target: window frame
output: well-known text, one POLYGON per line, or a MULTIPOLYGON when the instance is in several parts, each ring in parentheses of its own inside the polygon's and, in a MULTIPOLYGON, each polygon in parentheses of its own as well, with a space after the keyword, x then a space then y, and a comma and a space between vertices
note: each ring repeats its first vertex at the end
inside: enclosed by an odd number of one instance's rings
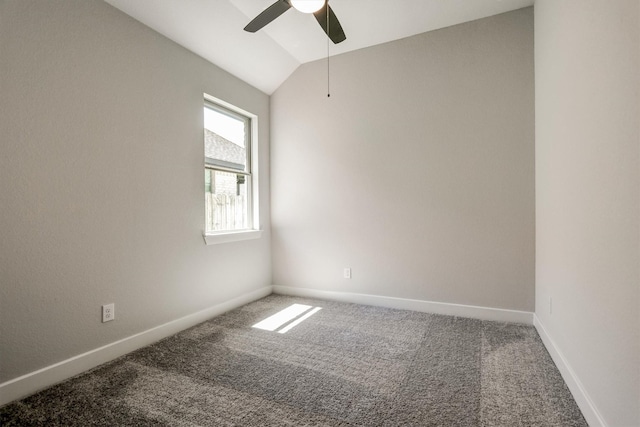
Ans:
MULTIPOLYGON (((259 224, 258 199, 257 142, 258 117, 233 105, 204 93, 203 108, 209 108, 219 113, 244 122, 245 126, 245 147, 246 159, 244 171, 225 164, 221 160, 217 165, 215 159, 210 159, 203 155, 203 170, 226 172, 245 176, 247 199, 247 228, 232 230, 226 230, 206 231, 206 224, 207 218, 205 205, 205 225, 203 233, 204 240, 207 245, 254 239, 261 237, 261 232, 259 224)), ((204 143, 204 122, 202 141, 204 143)))

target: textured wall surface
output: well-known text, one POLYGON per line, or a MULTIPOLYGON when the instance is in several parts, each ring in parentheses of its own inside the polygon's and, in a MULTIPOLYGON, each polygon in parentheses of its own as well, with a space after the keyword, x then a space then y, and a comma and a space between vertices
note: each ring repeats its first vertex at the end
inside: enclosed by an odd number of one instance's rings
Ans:
POLYGON ((609 426, 640 426, 640 223, 639 100, 638 95, 640 70, 638 64, 639 22, 639 0, 623 0, 612 2, 573 0, 537 0, 535 10, 536 116, 536 314, 580 380, 601 416, 609 426), (551 314, 548 306, 552 298, 551 314))
POLYGON ((303 65, 272 95, 272 238, 274 284, 279 285, 532 311, 534 307, 534 108, 533 9, 527 8, 330 58, 331 98, 327 98, 327 61, 319 61, 303 65), (352 280, 342 279, 343 266, 353 268, 352 280))
POLYGON ((2 382, 271 284, 268 188, 269 97, 178 46, 100 0, 37 1, 5 0, 0 1, 0 233, 0 378, 2 382), (265 229, 261 239, 206 247, 201 234, 204 226, 203 119, 202 108, 204 91, 259 116, 261 221, 265 229), (116 321, 101 324, 100 305, 115 302, 116 321))

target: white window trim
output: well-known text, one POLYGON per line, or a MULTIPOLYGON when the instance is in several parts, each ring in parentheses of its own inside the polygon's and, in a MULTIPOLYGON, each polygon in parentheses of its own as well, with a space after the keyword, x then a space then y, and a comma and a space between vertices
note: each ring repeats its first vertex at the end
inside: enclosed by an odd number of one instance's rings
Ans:
POLYGON ((263 231, 260 229, 259 200, 259 190, 258 145, 258 116, 212 96, 204 93, 204 100, 212 102, 250 118, 252 136, 250 141, 251 165, 251 172, 252 180, 250 188, 252 196, 250 210, 251 229, 245 230, 237 230, 208 233, 204 232, 203 237, 206 245, 210 245, 257 239, 261 237, 263 231))
POLYGON ((240 231, 225 232, 214 234, 203 234, 204 241, 207 245, 211 245, 225 243, 248 240, 256 239, 261 238, 262 230, 238 230, 240 231))

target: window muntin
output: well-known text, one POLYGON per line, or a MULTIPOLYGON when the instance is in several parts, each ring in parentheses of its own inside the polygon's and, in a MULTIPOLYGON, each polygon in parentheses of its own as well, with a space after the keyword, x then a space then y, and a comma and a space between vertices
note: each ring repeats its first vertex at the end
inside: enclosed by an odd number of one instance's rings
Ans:
POLYGON ((211 234, 252 229, 252 203, 251 196, 252 192, 251 147, 251 118, 243 115, 207 100, 204 104, 204 140, 205 162, 205 233, 211 234))

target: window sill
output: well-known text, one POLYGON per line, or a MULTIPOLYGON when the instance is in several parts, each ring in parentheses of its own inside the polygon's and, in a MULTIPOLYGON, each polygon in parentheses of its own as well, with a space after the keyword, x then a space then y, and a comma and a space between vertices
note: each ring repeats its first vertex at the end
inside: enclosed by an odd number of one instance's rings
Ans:
POLYGON ((261 237, 262 230, 244 230, 242 231, 238 231, 228 232, 216 234, 204 234, 203 237, 207 245, 210 245, 224 243, 247 240, 256 239, 261 237))

